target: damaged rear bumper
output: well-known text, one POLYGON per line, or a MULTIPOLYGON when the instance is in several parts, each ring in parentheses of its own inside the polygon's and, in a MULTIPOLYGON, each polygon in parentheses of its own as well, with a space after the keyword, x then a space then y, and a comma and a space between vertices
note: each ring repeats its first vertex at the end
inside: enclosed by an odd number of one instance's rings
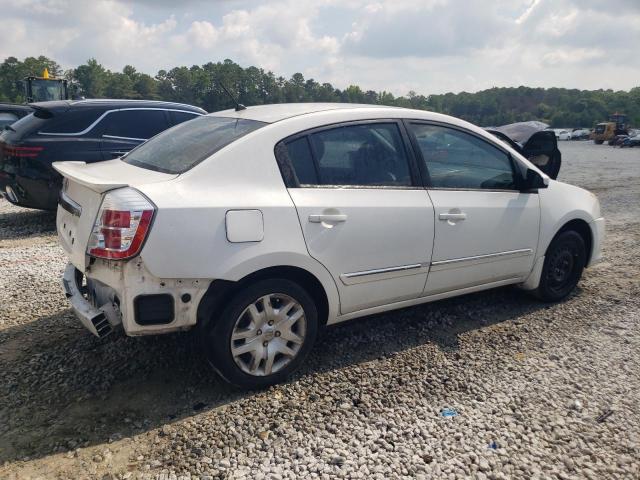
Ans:
POLYGON ((117 324, 121 323, 119 312, 117 306, 109 302, 99 308, 96 307, 90 302, 85 293, 86 288, 81 286, 83 275, 73 264, 69 263, 65 269, 62 281, 66 296, 69 301, 76 316, 85 327, 93 334, 101 338, 109 335, 117 324))

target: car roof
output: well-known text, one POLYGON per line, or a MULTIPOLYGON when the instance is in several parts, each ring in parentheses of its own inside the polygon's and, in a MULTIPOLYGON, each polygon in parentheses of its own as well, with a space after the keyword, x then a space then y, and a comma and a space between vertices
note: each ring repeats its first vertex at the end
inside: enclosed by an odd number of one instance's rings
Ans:
POLYGON ((0 112, 25 112, 29 113, 33 110, 30 106, 22 104, 8 103, 0 103, 0 112))
POLYGON ((400 107, 391 107, 367 104, 339 103, 284 103, 282 104, 275 104, 252 106, 242 110, 231 109, 210 113, 209 116, 238 118, 242 118, 269 123, 277 122, 288 118, 332 110, 347 109, 356 110, 376 108, 379 109, 389 109, 398 110, 400 107))
POLYGON ((28 104, 37 109, 42 109, 52 111, 66 111, 73 108, 91 108, 103 110, 130 108, 155 108, 185 110, 205 114, 206 111, 198 107, 191 105, 179 103, 150 100, 114 99, 85 99, 83 100, 68 100, 39 102, 28 104))

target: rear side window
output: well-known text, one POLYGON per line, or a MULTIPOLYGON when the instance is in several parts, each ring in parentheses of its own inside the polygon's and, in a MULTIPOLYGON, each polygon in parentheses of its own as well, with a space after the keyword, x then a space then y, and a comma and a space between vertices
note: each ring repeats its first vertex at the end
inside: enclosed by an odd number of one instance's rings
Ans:
POLYGON ((314 133, 310 137, 317 164, 320 183, 324 185, 393 186, 411 186, 411 180, 408 160, 400 132, 397 124, 373 123, 367 124, 346 126, 314 133))
MULTIPOLYGON (((286 153, 300 185, 372 186, 408 186, 412 184, 408 158, 397 123, 372 123, 343 126, 319 131, 287 143, 286 153)), ((285 178, 288 184, 294 183, 285 178)))
POLYGON ((199 117, 199 115, 195 113, 180 111, 171 111, 169 112, 171 120, 172 125, 176 125, 199 117))
POLYGON ((122 160, 133 165, 157 171, 176 174, 183 173, 232 142, 265 125, 267 123, 252 120, 209 116, 201 116, 192 121, 183 123, 165 131, 134 149, 127 155, 122 160))
POLYGON ((286 153, 287 153, 296 178, 295 184, 304 185, 316 185, 319 183, 317 174, 310 148, 308 137, 307 136, 291 141, 286 144, 286 153))
MULTIPOLYGON (((87 111, 77 110, 72 110, 67 112, 52 116, 46 125, 42 127, 40 131, 44 134, 49 133, 70 135, 82 132, 91 126, 105 112, 98 110, 91 110, 87 111)), ((36 112, 37 116, 40 112, 36 112)))
POLYGON ((150 138, 161 132, 169 127, 165 112, 164 110, 139 110, 122 110, 109 113, 102 121, 104 124, 103 136, 140 140, 145 140, 150 138))

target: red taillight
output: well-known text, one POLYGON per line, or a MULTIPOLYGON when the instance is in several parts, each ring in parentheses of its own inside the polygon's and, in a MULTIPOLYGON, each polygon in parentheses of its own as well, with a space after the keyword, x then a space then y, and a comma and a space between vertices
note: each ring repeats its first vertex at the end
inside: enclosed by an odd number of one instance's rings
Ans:
POLYGON ((40 146, 17 146, 9 145, 5 144, 3 148, 5 156, 11 156, 21 158, 35 158, 43 151, 44 147, 40 146))
POLYGON ((87 251, 89 255, 102 258, 115 259, 124 259, 132 257, 138 254, 148 233, 155 210, 155 207, 141 194, 132 188, 125 188, 110 192, 105 196, 92 231, 87 251))
POLYGON ((105 210, 102 216, 102 222, 105 227, 124 228, 129 228, 131 219, 131 211, 105 210))

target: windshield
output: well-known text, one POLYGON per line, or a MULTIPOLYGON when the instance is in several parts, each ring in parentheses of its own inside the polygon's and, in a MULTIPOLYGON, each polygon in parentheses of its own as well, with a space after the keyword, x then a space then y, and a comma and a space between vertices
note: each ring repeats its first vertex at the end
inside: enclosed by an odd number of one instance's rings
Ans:
POLYGON ((31 81, 31 86, 33 102, 37 102, 59 100, 63 100, 66 98, 63 81, 40 79, 35 79, 31 81))
POLYGON ((232 142, 265 125, 267 123, 252 120, 220 117, 204 116, 180 124, 159 134, 130 152, 122 160, 130 164, 144 168, 161 172, 175 174, 183 173, 232 142))

